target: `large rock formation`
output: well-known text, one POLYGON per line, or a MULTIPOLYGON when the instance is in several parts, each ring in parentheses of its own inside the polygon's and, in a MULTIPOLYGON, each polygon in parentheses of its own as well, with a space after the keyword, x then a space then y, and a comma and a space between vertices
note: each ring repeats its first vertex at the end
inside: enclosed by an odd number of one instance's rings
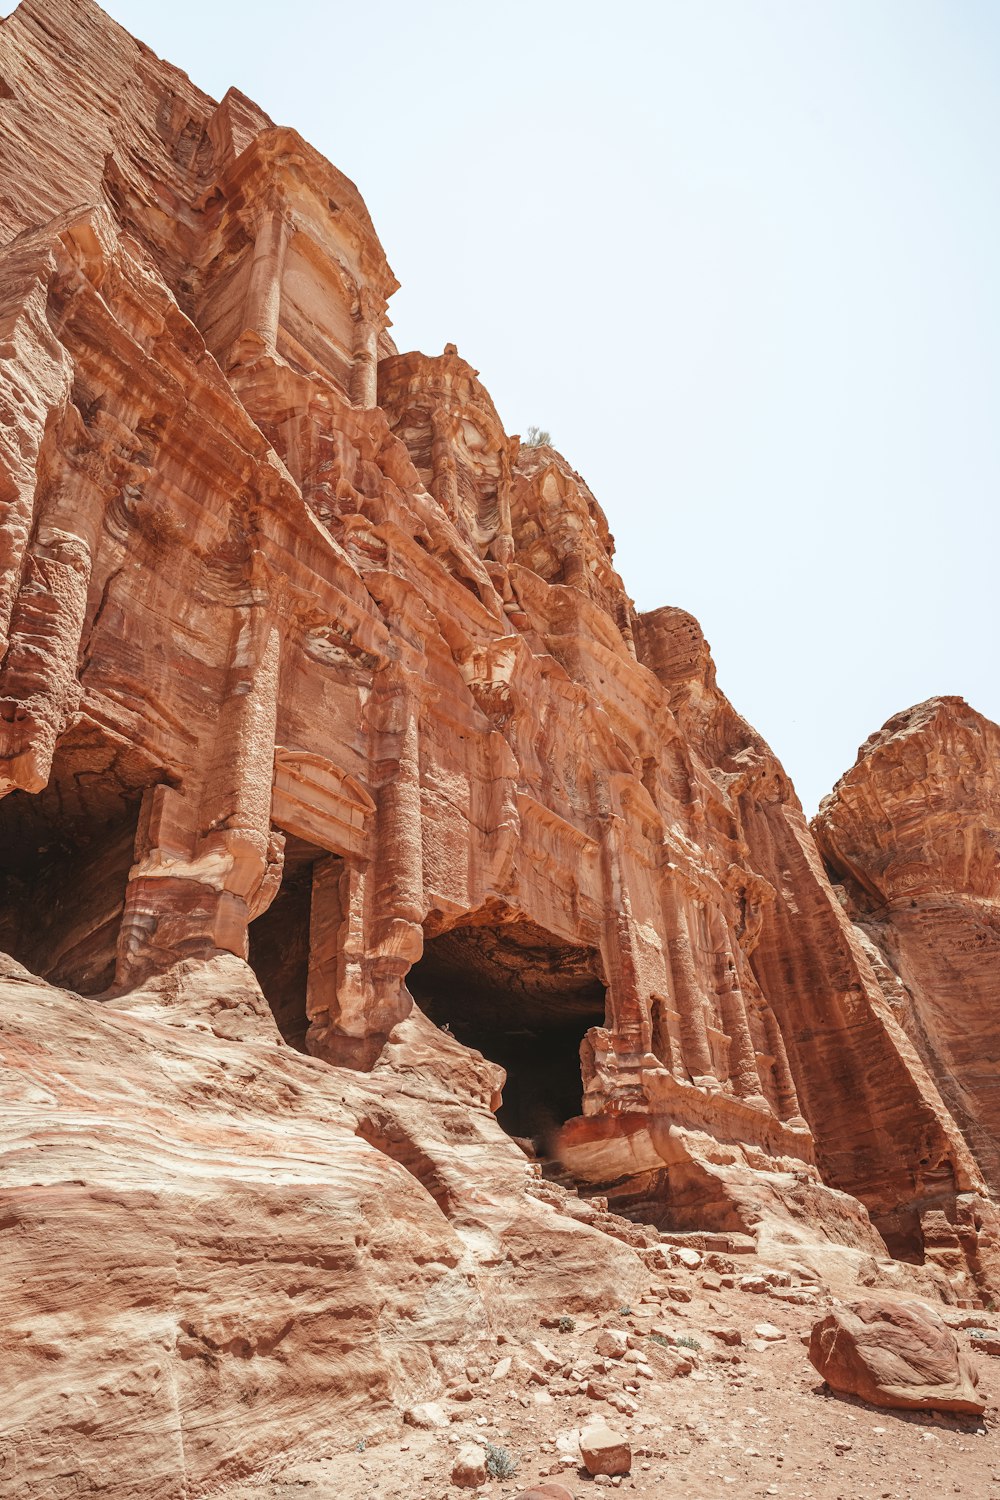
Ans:
POLYGON ((521 448, 458 352, 398 354, 387 331, 394 278, 357 189, 298 137, 233 90, 217 105, 84 0, 26 0, 0 27, 0 795, 0 947, 9 952, 11 1115, 3 1340, 17 1358, 16 1453, 50 1456, 18 1493, 54 1497, 100 1471, 116 1429, 146 1433, 141 1468, 117 1493, 191 1494, 310 1430, 303 1388, 327 1391, 330 1412, 366 1393, 389 1407, 432 1387, 482 1319, 514 1319, 519 1300, 585 1286, 590 1302, 627 1294, 660 1227, 751 1232, 776 1254, 924 1259, 908 1228, 935 1215, 936 1236, 922 1284, 953 1300, 998 1284, 996 1220, 971 1136, 956 1124, 937 1065, 884 995, 876 955, 833 892, 787 776, 720 692, 698 624, 675 608, 637 615, 615 570, 608 522, 583 480, 552 448, 521 448), (630 1222, 542 1183, 539 1166, 608 1199, 630 1222), (95 1384, 112 1393, 110 1425, 58 1393, 95 1384))
MULTIPOLYGON (((935 698, 893 718, 861 748, 856 763, 822 805, 813 828, 833 878, 842 884, 844 901, 865 937, 889 1005, 933 1078, 993 1191, 1000 1190, 1000 730, 958 698, 935 698)), ((916 1251, 940 1232, 935 1206, 915 1200, 908 1228, 916 1251)))

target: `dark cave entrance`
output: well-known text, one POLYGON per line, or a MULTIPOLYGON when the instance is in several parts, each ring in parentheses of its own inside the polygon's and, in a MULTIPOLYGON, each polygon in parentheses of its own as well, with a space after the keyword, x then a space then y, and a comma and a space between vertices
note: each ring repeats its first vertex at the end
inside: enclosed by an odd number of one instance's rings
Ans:
POLYGON ((312 920, 313 877, 317 862, 328 860, 339 865, 343 862, 319 847, 289 833, 285 842, 283 878, 279 891, 267 910, 250 924, 248 934, 248 960, 256 975, 283 1039, 301 1053, 307 1051, 305 1038, 308 1028, 307 1000, 312 920))
POLYGON ((0 799, 0 948, 42 978, 90 997, 112 988, 129 872, 135 860, 135 841, 143 789, 157 778, 139 756, 83 725, 59 745, 47 787, 37 793, 14 791, 0 799))
POLYGON ((565 942, 525 918, 488 923, 469 923, 427 940, 421 960, 410 971, 407 984, 416 1001, 431 1020, 508 1071, 498 1120, 509 1135, 532 1142, 537 1156, 551 1156, 554 1137, 563 1122, 581 1113, 582 1090, 580 1045, 588 1028, 605 1025, 606 992, 597 949, 565 942))

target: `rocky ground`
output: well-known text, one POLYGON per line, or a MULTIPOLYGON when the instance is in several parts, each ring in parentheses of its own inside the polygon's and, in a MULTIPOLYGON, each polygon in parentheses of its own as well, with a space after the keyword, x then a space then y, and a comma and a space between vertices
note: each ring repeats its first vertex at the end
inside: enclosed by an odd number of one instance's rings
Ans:
POLYGON ((712 1500, 729 1496, 778 1496, 790 1500, 898 1500, 955 1495, 971 1500, 1000 1494, 994 1364, 970 1328, 997 1328, 996 1314, 948 1310, 943 1314, 975 1359, 989 1401, 984 1419, 876 1409, 831 1393, 809 1363, 805 1346, 813 1321, 838 1300, 831 1292, 755 1261, 681 1251, 669 1270, 651 1273, 649 1289, 639 1304, 612 1315, 561 1317, 558 1308, 539 1310, 538 1329, 485 1335, 463 1378, 441 1400, 414 1407, 401 1427, 369 1431, 361 1415, 353 1429, 318 1434, 310 1452, 273 1465, 268 1473, 217 1491, 219 1500, 365 1500, 376 1495, 411 1500, 455 1500, 463 1494, 507 1498, 555 1476, 577 1500, 604 1488, 654 1500, 676 1495, 712 1500), (629 1476, 591 1478, 581 1464, 575 1437, 598 1418, 628 1437, 634 1458, 629 1476), (502 1449, 517 1465, 514 1475, 468 1489, 451 1479, 459 1450, 468 1443, 502 1449))

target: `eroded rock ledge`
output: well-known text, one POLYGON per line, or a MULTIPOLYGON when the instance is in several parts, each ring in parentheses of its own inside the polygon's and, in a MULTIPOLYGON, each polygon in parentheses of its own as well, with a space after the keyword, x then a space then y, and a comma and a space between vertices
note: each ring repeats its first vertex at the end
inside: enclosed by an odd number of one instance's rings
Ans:
POLYGON ((478 1328, 512 1322, 530 1299, 610 1307, 643 1279, 663 1229, 749 1235, 777 1261, 855 1268, 968 1302, 998 1287, 995 1083, 978 1075, 952 1008, 992 975, 978 921, 995 897, 995 843, 961 843, 961 828, 995 792, 995 728, 962 729, 951 699, 926 731, 891 732, 841 784, 816 827, 846 895, 833 889, 787 775, 721 693, 699 625, 677 608, 637 614, 613 565, 613 540, 599 503, 561 454, 508 435, 476 371, 449 345, 439 357, 395 350, 386 309, 396 283, 358 190, 300 138, 234 91, 216 104, 84 0, 25 0, 0 26, 0 411, 0 816, 7 1134, 3 1345, 18 1378, 13 1440, 24 1494, 51 1497, 102 1474, 115 1433, 142 1434, 135 1468, 115 1494, 196 1494, 307 1433, 319 1393, 329 1415, 362 1399, 389 1409, 440 1388, 478 1328), (898 739, 926 771, 881 842, 865 796, 898 739), (923 940, 936 923, 969 961, 951 990, 923 940))

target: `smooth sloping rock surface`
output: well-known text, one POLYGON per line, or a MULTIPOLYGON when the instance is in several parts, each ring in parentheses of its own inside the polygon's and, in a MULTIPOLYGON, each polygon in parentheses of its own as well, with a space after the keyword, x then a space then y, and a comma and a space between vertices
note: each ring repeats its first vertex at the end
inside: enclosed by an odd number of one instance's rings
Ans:
POLYGON ((978 1392, 978 1377, 970 1360, 960 1349, 954 1333, 924 1304, 869 1299, 836 1309, 812 1327, 808 1357, 833 1390, 854 1396, 878 1406, 981 1414, 985 1408, 985 1397, 978 1392))
MULTIPOLYGON (((257 1469, 277 1455, 308 1456, 322 1433, 362 1419, 367 1430, 396 1422, 404 1405, 435 1396, 489 1324, 519 1319, 527 1307, 581 1296, 613 1308, 644 1272, 632 1249, 532 1197, 526 1162, 483 1104, 474 1105, 475 1077, 451 1065, 447 1087, 407 1073, 403 1036, 394 1087, 300 1055, 272 1033, 235 1041, 150 1000, 123 1013, 25 978, 2 979, 4 1124, 3 1227, 0 1236, 0 1361, 5 1373, 5 1461, 18 1497, 52 1500, 68 1470, 75 1484, 122 1500, 188 1495, 257 1469), (394 1156, 369 1139, 374 1099, 394 1156)), ((222 990, 226 971, 249 988, 253 977, 234 959, 208 966, 197 989, 222 990)))

